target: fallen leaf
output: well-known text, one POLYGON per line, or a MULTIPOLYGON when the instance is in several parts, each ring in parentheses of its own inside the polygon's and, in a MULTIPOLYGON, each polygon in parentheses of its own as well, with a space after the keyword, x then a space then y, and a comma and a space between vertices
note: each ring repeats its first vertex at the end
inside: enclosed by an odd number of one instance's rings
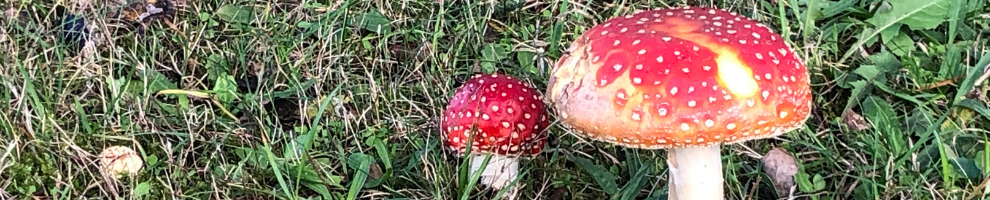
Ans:
POLYGON ((851 110, 846 110, 846 114, 843 118, 843 122, 853 131, 860 131, 871 128, 871 125, 866 120, 863 116, 851 110))
POLYGON ((370 181, 375 179, 379 179, 382 177, 383 173, 381 169, 378 165, 377 163, 372 163, 370 164, 369 173, 369 179, 365 182, 370 181))
POLYGON ((771 150, 762 158, 763 166, 764 170, 767 172, 773 183, 779 196, 783 197, 788 195, 792 187, 795 187, 794 175, 798 173, 798 168, 796 164, 796 159, 784 149, 779 147, 771 150))

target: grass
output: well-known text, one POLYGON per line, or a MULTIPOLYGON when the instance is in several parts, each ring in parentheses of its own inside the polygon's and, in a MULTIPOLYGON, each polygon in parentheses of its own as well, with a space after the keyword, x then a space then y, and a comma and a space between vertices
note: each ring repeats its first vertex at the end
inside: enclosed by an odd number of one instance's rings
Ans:
MULTIPOLYGON (((462 160, 443 150, 439 136, 439 116, 453 90, 474 73, 501 72, 526 79, 544 89, 553 63, 579 34, 605 19, 644 9, 689 5, 715 6, 748 15, 785 35, 811 69, 815 108, 805 127, 776 138, 723 146, 726 197, 732 199, 780 199, 761 164, 761 155, 779 146, 797 157, 796 199, 987 199, 990 165, 986 76, 990 60, 987 52, 988 2, 980 0, 852 0, 634 1, 509 0, 497 3, 454 1, 293 1, 179 0, 177 16, 150 20, 142 37, 105 15, 121 7, 98 0, 76 11, 94 27, 93 46, 80 51, 56 42, 53 4, 74 8, 75 1, 9 1, 1 6, 9 13, 23 13, 21 18, 6 17, 0 20, 0 85, 0 172, 0 199, 74 199, 82 197, 115 197, 129 199, 489 199, 500 194, 470 182, 462 160), (100 174, 97 154, 105 147, 115 145, 132 146, 146 161, 140 175, 113 183, 100 174)), ((623 148, 578 138, 554 122, 549 130, 551 140, 544 153, 522 163, 521 199, 665 199, 667 189, 666 152, 623 148)))

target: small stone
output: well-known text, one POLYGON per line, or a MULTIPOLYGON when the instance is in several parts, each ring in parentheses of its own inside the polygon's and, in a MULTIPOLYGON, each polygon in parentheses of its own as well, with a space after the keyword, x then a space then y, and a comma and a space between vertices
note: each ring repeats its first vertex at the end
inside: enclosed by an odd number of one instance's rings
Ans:
POLYGON ((100 156, 102 170, 106 173, 111 174, 116 179, 122 178, 124 174, 135 175, 140 171, 143 166, 143 160, 135 151, 128 147, 122 146, 112 146, 103 150, 100 156))
POLYGON ((790 189, 796 186, 794 179, 794 175, 798 173, 798 168, 796 164, 797 160, 788 152, 784 149, 779 147, 771 150, 762 158, 763 167, 766 172, 773 182, 779 197, 788 197, 790 189))

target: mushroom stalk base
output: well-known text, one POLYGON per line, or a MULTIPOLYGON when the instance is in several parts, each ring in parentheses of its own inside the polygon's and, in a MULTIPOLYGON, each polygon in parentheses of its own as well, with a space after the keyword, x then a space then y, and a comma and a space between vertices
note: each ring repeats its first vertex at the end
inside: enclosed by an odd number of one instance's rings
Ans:
MULTIPOLYGON (((482 184, 490 186, 495 189, 500 190, 516 179, 518 175, 518 161, 515 157, 511 157, 502 155, 492 154, 488 164, 483 170, 484 170, 481 175, 480 180, 482 184)), ((487 155, 479 155, 472 157, 471 175, 472 175, 481 168, 487 155)))
POLYGON ((670 172, 669 193, 668 198, 672 200, 724 200, 723 185, 723 177, 720 153, 720 145, 712 145, 707 147, 702 147, 682 148, 672 149, 668 156, 668 163, 670 172))

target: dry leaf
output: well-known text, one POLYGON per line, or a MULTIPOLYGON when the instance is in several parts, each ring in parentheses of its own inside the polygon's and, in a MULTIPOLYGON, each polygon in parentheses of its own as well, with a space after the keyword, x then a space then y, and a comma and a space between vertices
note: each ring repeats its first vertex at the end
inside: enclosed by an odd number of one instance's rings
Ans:
POLYGON ((365 181, 368 182, 369 182, 373 180, 379 179, 382 177, 383 173, 381 169, 378 165, 377 163, 371 163, 370 165, 368 177, 370 177, 365 181))
POLYGON ((798 168, 796 164, 796 159, 784 149, 779 147, 771 150, 762 158, 763 167, 768 174, 774 184, 774 185, 779 196, 783 197, 788 195, 791 188, 795 186, 794 175, 798 172, 798 168))
POLYGON ((871 128, 871 126, 864 117, 857 113, 851 110, 846 110, 846 112, 843 118, 843 122, 853 131, 860 131, 871 128))

